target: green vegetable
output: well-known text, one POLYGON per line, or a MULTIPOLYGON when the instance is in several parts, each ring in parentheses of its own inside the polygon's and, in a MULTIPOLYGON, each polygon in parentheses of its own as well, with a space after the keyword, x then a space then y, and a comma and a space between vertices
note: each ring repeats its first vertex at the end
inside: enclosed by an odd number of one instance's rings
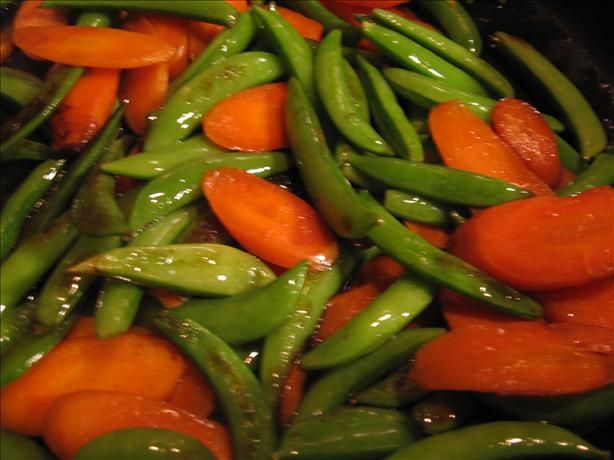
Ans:
POLYGON ((579 173, 583 169, 584 163, 580 153, 576 151, 574 147, 573 147, 558 135, 555 134, 555 138, 560 160, 563 167, 574 173, 579 173))
POLYGON ((357 394, 355 398, 358 403, 373 406, 387 408, 399 408, 407 406, 417 401, 427 395, 428 391, 422 389, 414 382, 408 378, 409 366, 403 366, 375 384, 368 388, 357 394))
POLYGON ((426 199, 421 196, 413 194, 409 194, 395 190, 386 190, 383 203, 385 208, 393 215, 415 222, 423 223, 431 225, 444 226, 448 225, 450 222, 448 211, 438 203, 426 199))
POLYGON ((44 83, 40 79, 29 73, 8 67, 0 66, 0 97, 20 108, 29 104, 41 90, 44 83))
POLYGON ((51 155, 52 151, 50 147, 39 142, 27 139, 22 139, 9 148, 0 150, 0 162, 8 162, 24 160, 42 161, 48 159, 51 155))
POLYGON ((458 392, 435 392, 428 395, 412 407, 411 412, 414 419, 427 434, 436 434, 455 429, 465 424, 469 419, 475 415, 476 409, 476 404, 469 394, 458 392))
POLYGON ((11 460, 52 460, 53 458, 40 444, 30 438, 2 429, 0 432, 0 458, 11 460))
POLYGON ((590 165, 583 171, 569 184, 557 190, 557 195, 562 196, 574 196, 592 188, 601 186, 614 185, 614 154, 603 152, 595 157, 590 165))
POLYGON ((4 313, 0 322, 0 355, 4 355, 18 340, 30 331, 35 317, 36 309, 36 304, 32 302, 28 302, 16 308, 11 309, 4 313))
POLYGON ((358 75, 350 63, 344 58, 343 61, 343 69, 344 75, 355 110, 358 116, 362 118, 366 123, 370 122, 369 100, 364 88, 358 75))

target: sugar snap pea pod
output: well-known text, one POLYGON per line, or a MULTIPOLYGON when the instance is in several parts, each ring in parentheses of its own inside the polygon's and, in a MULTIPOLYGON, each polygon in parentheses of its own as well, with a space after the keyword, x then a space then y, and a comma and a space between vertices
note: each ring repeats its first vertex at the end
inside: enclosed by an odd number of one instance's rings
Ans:
POLYGON ((53 456, 48 452, 38 443, 33 439, 7 430, 1 429, 0 432, 0 458, 14 460, 53 460, 53 456))
POLYGON ((55 327, 37 335, 32 334, 24 337, 20 340, 17 346, 9 350, 2 358, 0 365, 0 388, 5 386, 25 373, 25 372, 39 361, 60 342, 72 326, 75 316, 67 316, 60 324, 55 327))
POLYGON ((346 59, 343 59, 343 71, 346 83, 347 83, 356 111, 361 118, 368 123, 370 119, 369 102, 361 81, 358 75, 350 64, 346 59))
POLYGON ((50 225, 43 231, 28 238, 15 249, 0 266, 1 275, 0 280, 0 314, 17 305, 37 282, 56 262, 71 245, 78 235, 76 228, 72 224, 70 216, 65 214, 50 225))
POLYGON ((325 458, 329 460, 377 460, 422 437, 420 430, 407 415, 395 410, 376 408, 355 407, 342 409, 329 415, 310 417, 290 427, 283 439, 278 454, 280 459, 317 460, 325 458))
POLYGON ((209 156, 187 162, 156 178, 148 183, 141 191, 137 197, 130 219, 131 228, 137 229, 157 218, 187 205, 202 197, 200 182, 204 173, 210 170, 225 167, 236 167, 261 177, 267 177, 287 170, 290 166, 288 155, 278 152, 254 154, 250 153, 227 153, 209 156))
POLYGON ((542 94, 555 106, 575 137, 580 152, 584 158, 588 159, 601 152, 607 144, 606 134, 602 124, 590 105, 574 84, 547 59, 528 43, 521 39, 502 32, 495 32, 497 46, 504 54, 508 58, 516 64, 528 78, 540 88, 542 94))
POLYGON ((595 187, 606 185, 614 185, 614 154, 603 152, 594 158, 591 164, 575 178, 573 182, 557 191, 557 195, 562 196, 573 196, 595 187))
POLYGON ((357 154, 356 150, 353 146, 341 139, 336 144, 334 157, 343 174, 353 185, 373 191, 382 191, 386 188, 384 185, 363 174, 348 163, 348 156, 351 154, 357 154))
POLYGON ((341 31, 335 30, 329 33, 322 41, 316 54, 315 63, 315 73, 317 89, 323 104, 336 127, 348 140, 360 148, 381 155, 393 155, 391 149, 375 130, 368 124, 361 115, 363 111, 357 109, 344 73, 344 62, 341 46, 341 31))
MULTIPOLYGON (((434 80, 414 72, 398 68, 389 68, 383 70, 384 75, 396 93, 400 96, 424 108, 429 109, 439 103, 455 100, 462 102, 477 115, 484 120, 490 121, 491 112, 498 101, 483 96, 456 89, 444 82, 434 80)), ((542 114, 545 120, 553 131, 558 132, 564 131, 565 127, 560 121, 549 115, 542 114)))
MULTIPOLYGON (((123 280, 105 279, 96 302, 95 324, 97 336, 104 338, 111 337, 126 332, 132 324, 136 315, 144 293, 141 287, 123 280)), ((132 240, 128 243, 126 247, 141 246, 154 246, 174 243, 195 218, 198 211, 196 207, 192 206, 181 209, 162 218, 136 233, 132 240)))
POLYGON ((249 367, 252 371, 256 373, 258 368, 260 359, 261 351, 260 342, 253 342, 245 344, 232 347, 234 350, 245 365, 249 367))
POLYGON ((376 125, 386 140, 393 148, 398 156, 416 161, 422 161, 424 156, 422 144, 415 129, 405 115, 403 110, 398 103, 395 94, 377 68, 368 63, 365 59, 359 56, 358 61, 365 87, 370 99, 376 125))
POLYGON ((294 422, 298 423, 312 416, 329 414, 338 408, 353 394, 363 389, 395 368, 408 361, 417 349, 429 341, 442 334, 446 330, 438 328, 417 328, 402 332, 368 355, 358 360, 332 370, 320 377, 310 388, 304 398, 294 422))
POLYGON ((29 73, 16 69, 4 66, 0 66, 0 97, 20 108, 26 106, 41 90, 44 83, 37 77, 29 73))
POLYGON ((365 309, 353 318, 336 333, 303 356, 301 360, 301 366, 306 369, 323 369, 346 364, 367 354, 379 347, 394 335, 398 333, 431 303, 434 295, 433 286, 422 280, 410 275, 406 275, 390 286, 365 309))
POLYGON ((271 282, 276 277, 267 266, 254 256, 233 247, 215 244, 173 244, 175 245, 127 247, 112 249, 85 260, 71 267, 68 271, 74 274, 107 276, 149 286, 166 288, 190 294, 209 296, 222 296, 235 295, 252 288, 262 286, 271 282))
POLYGON ((237 460, 269 460, 276 446, 276 436, 272 413, 261 386, 253 373, 224 341, 194 321, 181 319, 167 313, 158 315, 156 322, 159 329, 193 359, 197 366, 205 373, 217 394, 230 425, 234 447, 234 455, 237 460))
POLYGON ((414 21, 410 21, 390 11, 379 9, 373 9, 373 15, 376 21, 389 28, 415 41, 465 71, 485 85, 498 97, 510 97, 514 96, 514 90, 510 82, 497 70, 487 62, 464 47, 446 37, 440 33, 423 26, 414 21))
POLYGON ((431 199, 469 206, 486 207, 532 196, 531 192, 508 183, 491 177, 442 166, 404 160, 362 156, 353 154, 348 159, 352 166, 362 173, 388 186, 407 192, 419 194, 431 199))
POLYGON ((366 210, 365 206, 361 203, 352 187, 340 170, 331 154, 316 114, 299 81, 291 78, 286 106, 286 124, 291 147, 299 172, 307 190, 321 214, 337 234, 349 238, 357 238, 363 236, 376 222, 375 216, 366 210))
POLYGON ((116 137, 119 131, 125 106, 122 106, 114 113, 96 139, 92 141, 85 150, 68 169, 51 196, 46 201, 38 213, 34 215, 26 229, 34 233, 40 231, 45 227, 66 208, 86 176, 105 154, 116 137))
POLYGON ((4 260, 10 249, 19 236, 22 226, 27 216, 49 188, 60 171, 64 162, 63 160, 47 160, 35 168, 8 199, 5 204, 0 215, 0 260, 4 260))
POLYGON ((23 139, 8 149, 0 151, 0 162, 6 162, 24 160, 31 160, 40 161, 48 159, 51 155, 52 151, 50 147, 39 142, 27 139, 23 139))
POLYGON ((411 123, 419 134, 419 135, 423 135, 428 134, 428 118, 429 110, 419 105, 410 102, 407 104, 405 109, 407 116, 411 123))
POLYGON ((408 366, 403 366, 383 379, 357 394, 354 399, 360 404, 386 408, 399 408, 407 406, 417 401, 429 393, 417 385, 417 384, 408 378, 408 366))
POLYGON ((157 119, 152 122, 145 140, 144 147, 146 151, 160 148, 164 146, 173 144, 189 137, 200 124, 204 115, 217 103, 223 99, 239 91, 255 86, 273 82, 284 75, 283 65, 277 57, 270 53, 254 51, 235 55, 209 66, 175 91, 169 98, 164 107, 158 114, 157 119))
POLYGON ((411 412, 414 419, 427 434, 436 434, 455 429, 467 423, 470 418, 474 416, 476 409, 475 401, 468 394, 460 392, 434 392, 427 396, 412 407, 411 412))
POLYGON ((422 439, 400 450, 385 459, 388 460, 400 460, 419 459, 424 460, 447 459, 453 454, 456 460, 479 460, 524 459, 542 456, 566 456, 576 459, 609 459, 609 453, 598 449, 568 430, 549 424, 534 422, 522 422, 500 421, 466 427, 422 439))
POLYGON ((558 135, 555 133, 555 138, 560 160, 562 165, 568 170, 575 173, 579 173, 582 169, 584 165, 583 159, 578 151, 558 135))
POLYGON ((426 199, 418 195, 405 193, 397 190, 386 190, 383 203, 385 208, 393 215, 415 222, 423 223, 431 225, 444 226, 450 225, 450 220, 448 210, 438 203, 426 199))
POLYGON ((495 308, 513 315, 528 318, 534 318, 542 316, 543 312, 541 306, 532 299, 492 278, 471 265, 452 255, 435 247, 407 229, 374 200, 367 192, 359 194, 365 203, 378 215, 381 224, 375 227, 369 232, 368 236, 380 249, 405 266, 408 270, 436 283, 481 301, 495 308))
POLYGON ((296 309, 303 287, 308 269, 308 263, 302 262, 274 281, 262 287, 235 296, 218 299, 194 299, 175 309, 171 313, 183 319, 190 319, 201 324, 230 345, 236 345, 246 343, 266 336, 286 321, 296 309))
POLYGON ((16 308, 8 310, 2 317, 2 321, 0 321, 0 356, 5 353, 22 337, 30 331, 36 312, 36 305, 32 302, 27 302, 16 308))
POLYGON ((173 431, 156 428, 131 428, 111 432, 101 435, 80 448, 72 460, 107 460, 111 458, 118 460, 192 460, 196 459, 203 460, 212 460, 216 458, 204 444, 185 434, 173 431))
POLYGON ((345 250, 332 268, 325 271, 308 274, 297 308, 284 324, 270 334, 265 340, 263 345, 260 369, 260 379, 267 398, 271 405, 275 408, 278 398, 290 369, 297 355, 314 330, 324 310, 326 303, 343 285, 358 263, 359 255, 356 250, 345 250))

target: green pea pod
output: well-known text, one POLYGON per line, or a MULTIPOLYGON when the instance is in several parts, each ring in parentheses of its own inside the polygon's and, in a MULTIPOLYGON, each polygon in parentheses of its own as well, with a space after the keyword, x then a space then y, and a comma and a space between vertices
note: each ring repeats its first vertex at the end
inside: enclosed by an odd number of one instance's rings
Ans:
POLYGON ((0 355, 6 353, 18 340, 29 332, 33 323, 36 311, 36 304, 32 302, 28 302, 16 308, 8 310, 2 317, 0 324, 0 355))
POLYGON ((303 356, 301 360, 301 366, 306 369, 319 369, 333 367, 349 363, 373 351, 403 329, 432 302, 434 291, 433 286, 408 274, 394 283, 381 294, 365 309, 347 323, 336 333, 303 356))
POLYGON ((356 113, 368 124, 370 120, 369 101, 362 84, 360 78, 349 62, 345 59, 343 59, 343 72, 345 80, 347 84, 356 113))
MULTIPOLYGON (((483 120, 490 121, 492 110, 498 101, 483 96, 456 89, 443 82, 434 80, 414 72, 398 68, 383 69, 383 74, 397 94, 421 107, 428 109, 440 103, 455 100, 462 102, 471 110, 483 120)), ((565 128, 561 122, 550 115, 542 114, 545 120, 554 132, 562 132, 565 128)))
POLYGON ((573 147, 558 135, 555 133, 555 138, 560 161, 563 167, 574 173, 579 173, 583 169, 584 163, 582 158, 579 152, 573 147))
POLYGON ((345 250, 333 267, 325 271, 308 274, 305 283, 299 304, 287 321, 265 339, 263 346, 260 370, 260 379, 269 403, 275 408, 281 391, 292 364, 305 343, 311 336, 324 310, 326 303, 343 285, 358 263, 358 253, 353 250, 345 250))
POLYGON ((31 438, 2 429, 0 431, 0 458, 8 460, 53 460, 53 456, 48 452, 37 442, 31 438))
POLYGON ((0 280, 0 313, 4 313, 8 309, 12 308, 22 301, 28 292, 50 268, 54 266, 57 261, 71 245, 78 235, 77 229, 73 226, 69 215, 65 214, 50 225, 43 231, 27 239, 16 248, 0 266, 1 275, 0 280))
POLYGON ((414 382, 408 378, 409 366, 402 366, 402 367, 368 388, 357 394, 355 398, 357 403, 371 406, 387 408, 400 408, 405 407, 417 401, 429 393, 421 388, 414 382))
POLYGON ((188 319, 198 322, 230 345, 236 345, 246 343, 266 336, 282 324, 296 309, 303 287, 309 266, 307 262, 302 262, 273 282, 257 289, 248 291, 236 296, 219 299, 194 299, 175 309, 171 313, 183 319, 188 319))
POLYGON ((439 201, 475 207, 486 207, 533 196, 531 192, 495 178, 443 166, 396 159, 388 159, 364 156, 354 154, 348 157, 350 164, 362 173, 390 187, 396 188, 406 192, 414 193, 439 201))
POLYGON ((212 460, 216 458, 206 446, 199 441, 185 434, 173 431, 156 428, 130 428, 111 432, 101 435, 80 448, 72 460, 107 460, 111 458, 118 460, 212 460))
POLYGON ((71 328, 75 318, 69 316, 64 319, 64 321, 52 329, 37 335, 29 335, 22 338, 16 347, 8 351, 2 358, 0 365, 0 388, 2 388, 22 375, 40 360, 59 343, 71 328))
POLYGON ((475 401, 468 394, 461 392, 434 392, 427 396, 412 407, 411 412, 414 420, 419 424, 423 431, 429 434, 436 434, 455 429, 467 423, 468 420, 475 415, 476 409, 475 401))
POLYGON ((409 194, 395 190, 386 190, 383 203, 385 208, 392 214, 401 218, 416 222, 439 226, 446 226, 450 224, 450 218, 447 210, 438 203, 432 201, 415 194, 409 194))
POLYGON ((0 97, 12 104, 20 108, 29 104, 41 90, 44 83, 38 77, 26 72, 8 67, 0 66, 0 97))
POLYGON ((252 342, 246 344, 235 346, 233 348, 235 352, 246 366, 248 366, 256 374, 258 369, 260 359, 261 351, 260 342, 252 342))
POLYGON ((159 315, 156 321, 158 328, 187 354, 206 375, 214 388, 229 422, 233 438, 234 455, 237 460, 269 460, 276 446, 276 436, 272 413, 258 381, 253 373, 224 341, 194 321, 181 319, 167 313, 159 315))
POLYGON ((131 229, 138 229, 159 217, 166 215, 191 203, 202 197, 201 182, 203 176, 207 171, 224 167, 232 167, 239 168, 261 177, 267 177, 287 170, 290 166, 288 156, 280 152, 264 153, 227 153, 209 156, 187 162, 156 178, 145 185, 137 197, 130 219, 131 229))
POLYGON ((367 387, 372 383, 409 360, 419 347, 445 332, 442 328, 417 328, 402 332, 365 357, 328 372, 318 379, 310 388, 305 396, 295 419, 297 424, 315 415, 325 415, 333 412, 355 393, 367 387))
POLYGON ((408 416, 395 410, 374 408, 355 407, 342 409, 329 415, 307 418, 291 427, 284 436, 278 454, 280 459, 313 460, 325 459, 330 460, 377 460, 421 438, 421 431, 408 416))
POLYGON ((395 94, 377 68, 368 63, 365 59, 359 56, 357 59, 360 66, 365 87, 370 99, 376 125, 386 140, 400 157, 417 161, 422 161, 424 156, 422 144, 415 129, 405 115, 404 111, 398 103, 395 94))
POLYGON ((421 25, 416 22, 410 21, 390 11, 379 9, 373 9, 373 15, 376 21, 389 28, 411 39, 465 71, 485 85, 498 97, 510 97, 514 96, 514 90, 510 82, 497 70, 487 62, 461 45, 439 33, 421 25))
POLYGON ((576 139, 577 145, 583 157, 587 159, 593 157, 604 149, 607 143, 606 133, 599 119, 590 105, 572 82, 541 54, 528 43, 521 39, 502 32, 497 32, 495 35, 498 47, 506 57, 513 61, 531 81, 538 85, 542 92, 557 109, 576 139))
POLYGON ((253 39, 256 33, 256 26, 251 12, 241 15, 236 23, 231 27, 224 30, 213 39, 206 48, 170 85, 169 90, 169 94, 173 94, 186 83, 200 73, 209 66, 227 58, 245 51, 253 39))
POLYGON ((47 160, 35 168, 11 195, 6 202, 2 210, 0 217, 0 261, 4 259, 19 236, 22 227, 28 215, 50 187, 60 171, 64 163, 64 160, 47 160))
POLYGON ((283 65, 277 56, 264 52, 247 52, 235 55, 209 66, 178 89, 170 96, 162 110, 158 113, 158 117, 151 123, 144 145, 145 151, 160 148, 188 138, 201 123, 203 116, 217 103, 223 99, 239 91, 255 86, 273 82, 284 75, 283 65))
POLYGON ((236 22, 240 14, 232 5, 224 1, 212 1, 174 0, 170 2, 167 0, 147 0, 143 1, 123 0, 87 0, 87 3, 82 0, 45 0, 42 5, 45 8, 75 8, 79 9, 100 8, 120 10, 131 10, 160 13, 174 15, 217 24, 229 26, 236 22))
POLYGON ((367 236, 384 252, 401 263, 409 270, 439 285, 444 286, 485 303, 496 309, 503 311, 515 316, 530 318, 540 317, 543 313, 541 306, 529 297, 501 283, 469 264, 444 251, 433 246, 403 226, 371 197, 366 191, 360 195, 364 201, 379 217, 380 224, 372 229, 367 236))
POLYGON ((473 460, 524 459, 541 456, 565 456, 576 459, 609 459, 609 454, 594 447, 573 433, 562 428, 544 423, 500 421, 482 424, 459 429, 422 439, 402 449, 390 456, 385 460, 407 460, 412 459, 431 460, 449 458, 452 452, 455 460, 473 460))
POLYGON ((166 288, 190 294, 209 296, 222 296, 235 295, 254 287, 262 286, 271 282, 276 277, 267 266, 254 256, 230 246, 211 244, 175 244, 175 245, 128 247, 110 250, 85 260, 71 267, 68 271, 74 274, 107 276, 149 286, 166 288))
POLYGON ((45 227, 66 208, 87 175, 95 166, 105 154, 116 137, 119 131, 125 107, 121 106, 112 116, 96 139, 92 142, 73 164, 67 169, 66 173, 53 193, 46 201, 38 213, 34 215, 26 229, 33 233, 39 232, 45 227))
POLYGON ((316 83, 320 98, 328 114, 339 131, 351 142, 360 148, 381 155, 394 155, 390 148, 380 136, 364 119, 361 115, 362 111, 357 109, 345 76, 344 63, 341 46, 341 32, 335 29, 323 39, 316 54, 315 63, 315 71, 316 83))
POLYGON ((321 214, 337 234, 349 238, 357 238, 362 236, 377 222, 374 214, 370 213, 360 201, 352 187, 340 170, 330 152, 316 114, 299 81, 291 78, 286 108, 286 123, 289 139, 299 172, 307 190, 321 214))
POLYGON ((557 190, 557 195, 562 196, 573 196, 595 187, 607 185, 614 185, 614 154, 603 152, 595 157, 590 165, 575 178, 572 183, 557 190))
POLYGON ((356 149, 348 143, 341 139, 336 144, 334 157, 342 173, 348 180, 353 185, 376 192, 384 191, 386 186, 361 173, 348 162, 348 158, 350 154, 357 154, 356 149))
POLYGON ((419 105, 412 103, 408 103, 405 109, 407 116, 410 122, 414 127, 419 134, 420 135, 428 135, 428 118, 429 110, 419 105))
POLYGON ((22 139, 11 147, 11 148, 0 151, 0 162, 7 162, 25 160, 43 161, 48 159, 51 155, 52 151, 50 147, 42 143, 27 139, 22 139))

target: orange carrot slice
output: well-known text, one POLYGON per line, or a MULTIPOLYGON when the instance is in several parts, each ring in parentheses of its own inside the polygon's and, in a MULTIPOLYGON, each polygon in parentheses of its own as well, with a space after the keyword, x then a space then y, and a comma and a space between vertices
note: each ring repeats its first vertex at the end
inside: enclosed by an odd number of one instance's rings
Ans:
POLYGON ((392 258, 386 255, 380 255, 368 261, 361 267, 359 275, 361 280, 366 283, 374 283, 382 290, 383 290, 393 283, 405 273, 405 268, 392 258))
POLYGON ((110 432, 124 429, 141 427, 165 429, 186 434, 201 442, 211 450, 218 460, 231 460, 231 441, 227 429, 218 423, 198 417, 168 403, 137 395, 96 390, 90 390, 67 395, 59 399, 53 406, 46 420, 44 430, 44 438, 48 446, 59 458, 69 460, 83 446, 97 437, 110 432))
POLYGON ((44 27, 27 27, 15 30, 13 36, 15 44, 27 53, 55 62, 75 66, 109 68, 136 68, 169 61, 175 53, 173 46, 158 38, 142 34, 117 29, 76 26, 46 26, 44 27))
POLYGON ((490 126, 460 103, 452 101, 437 105, 431 111, 429 117, 429 127, 435 143, 446 165, 450 167, 482 174, 500 179, 521 187, 527 188, 537 195, 553 196, 553 192, 546 183, 528 169, 516 153, 494 133, 490 126))
POLYGON ((445 229, 437 226, 408 221, 403 222, 407 228, 420 236, 433 245, 439 248, 446 248, 448 244, 449 236, 445 229))
POLYGON ((12 39, 12 32, 10 26, 11 25, 8 25, 0 27, 0 64, 4 63, 7 59, 11 56, 14 49, 14 45, 12 39))
POLYGON ((189 40, 188 46, 189 62, 193 62, 204 50, 210 41, 211 40, 204 40, 193 30, 197 27, 192 24, 193 21, 190 21, 188 38, 189 40))
POLYGON ((561 188, 567 185, 572 182, 576 178, 576 174, 573 172, 563 167, 562 170, 561 176, 559 181, 554 188, 556 189, 561 188))
POLYGON ((15 14, 13 21, 13 30, 16 31, 23 28, 30 27, 60 26, 67 24, 67 16, 64 10, 52 8, 41 8, 42 0, 28 0, 21 2, 18 9, 15 14))
POLYGON ((279 6, 276 6, 276 11, 287 21, 294 27, 299 34, 305 38, 317 41, 321 40, 323 33, 323 26, 318 22, 299 13, 287 8, 279 6))
POLYGON ((217 144, 228 149, 244 151, 267 151, 280 149, 288 147, 288 140, 284 121, 285 103, 288 92, 288 84, 283 82, 258 86, 241 91, 223 100, 214 106, 206 115, 203 121, 203 129, 207 137, 217 144))
POLYGON ((214 390, 198 368, 192 363, 188 363, 186 370, 183 375, 180 376, 168 397, 164 400, 170 404, 185 410, 199 417, 205 418, 208 417, 216 406, 216 398, 214 390))
POLYGON ((307 377, 307 372, 301 368, 299 364, 295 361, 289 372, 280 395, 279 418, 283 425, 288 425, 296 414, 303 398, 305 384, 307 377))
POLYGON ((614 356, 614 329, 606 327, 591 326, 569 323, 549 323, 548 328, 561 337, 569 344, 577 347, 582 350, 607 355, 614 356))
POLYGON ((148 294, 156 298, 161 305, 168 309, 177 308, 184 304, 189 298, 179 293, 162 288, 157 288, 151 287, 147 289, 148 294))

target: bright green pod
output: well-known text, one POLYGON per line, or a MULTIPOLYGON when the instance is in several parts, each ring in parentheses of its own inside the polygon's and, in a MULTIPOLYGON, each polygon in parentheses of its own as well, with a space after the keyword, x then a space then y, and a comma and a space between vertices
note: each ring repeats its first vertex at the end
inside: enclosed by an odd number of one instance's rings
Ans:
POLYGON ((36 309, 36 304, 32 302, 27 302, 17 308, 11 309, 4 313, 0 322, 0 356, 6 352, 22 337, 30 331, 35 317, 36 309))
POLYGON ((403 329, 425 309, 432 301, 434 294, 433 286, 422 280, 410 275, 406 275, 390 286, 362 311, 348 322, 332 336, 305 354, 301 360, 301 366, 307 370, 328 368, 346 364, 359 358, 373 351, 403 329))
POLYGON ((155 219, 182 208, 202 197, 201 184, 202 177, 207 171, 224 167, 230 167, 239 168, 261 177, 267 177, 288 170, 290 166, 288 155, 277 152, 271 153, 227 153, 208 156, 187 162, 158 177, 146 184, 137 196, 130 219, 130 225, 132 229, 139 229, 155 219))
POLYGON ((343 70, 345 78, 355 109, 358 114, 365 122, 370 123, 370 118, 369 101, 367 95, 360 79, 358 75, 350 63, 345 59, 343 59, 343 70))
POLYGON ((562 456, 577 459, 609 459, 609 453, 598 449, 568 430, 549 424, 534 422, 521 422, 502 421, 476 425, 451 431, 422 439, 402 449, 390 456, 385 460, 408 460, 412 459, 431 460, 448 459, 452 453, 455 460, 475 460, 524 459, 543 456, 562 456))
POLYGON ((265 337, 286 321, 296 309, 298 304, 309 267, 308 262, 301 262, 274 281, 260 288, 251 290, 236 296, 217 299, 191 299, 180 307, 173 309, 171 313, 183 319, 188 319, 198 322, 230 345, 239 345, 265 337))
POLYGON ((395 410, 375 408, 355 407, 342 409, 329 415, 307 418, 291 427, 285 434, 278 452, 279 458, 283 460, 319 460, 323 459, 332 460, 377 460, 422 437, 421 431, 407 415, 395 410))
POLYGON ((230 426, 234 447, 234 457, 238 460, 270 460, 277 443, 272 412, 259 382, 253 373, 224 341, 194 321, 181 319, 167 313, 159 315, 155 321, 159 329, 188 355, 205 374, 215 390, 230 426))
POLYGON ((335 152, 334 156, 337 163, 343 174, 348 180, 352 184, 358 187, 376 192, 384 191, 385 187, 384 185, 361 173, 348 162, 349 154, 359 154, 353 146, 341 139, 337 143, 335 147, 335 152))
POLYGON ((0 162, 7 162, 25 160, 42 161, 46 160, 52 156, 52 149, 48 146, 39 142, 28 139, 23 139, 18 142, 8 149, 0 150, 0 162))
POLYGON ((603 152, 595 157, 590 165, 583 171, 569 184, 557 190, 556 192, 558 196, 574 196, 593 188, 601 186, 614 185, 614 154, 603 152))
POLYGON ((360 404, 371 406, 387 408, 400 408, 405 407, 423 398, 428 392, 420 387, 414 382, 408 378, 409 369, 407 365, 400 368, 383 379, 357 394, 354 399, 360 404))
POLYGON ((429 394, 411 408, 411 415, 424 432, 432 435, 459 428, 475 415, 476 411, 476 403, 470 394, 457 391, 453 392, 440 391, 429 394))
POLYGON ((563 167, 572 172, 577 173, 581 172, 584 166, 584 162, 579 152, 567 142, 559 136, 560 135, 555 134, 555 138, 560 161, 563 167))
POLYGON ((37 442, 31 438, 7 430, 1 429, 0 432, 0 458, 8 460, 53 460, 53 456, 48 452, 37 442))
POLYGON ((450 224, 450 220, 448 210, 443 207, 438 203, 424 198, 418 195, 405 193, 397 190, 386 190, 385 192, 383 205, 390 213, 398 217, 415 222, 439 226, 446 226, 450 224))
POLYGON ((284 75, 284 69, 280 59, 270 53, 253 51, 235 55, 209 66, 175 91, 169 98, 157 117, 150 125, 144 144, 144 151, 156 149, 173 144, 188 138, 200 125, 205 114, 216 104, 226 97, 245 89, 275 81, 284 75))
POLYGON ((175 244, 175 245, 124 247, 107 251, 73 265, 68 271, 73 274, 106 276, 149 286, 165 288, 190 294, 217 297, 236 295, 249 289, 265 285, 274 280, 275 276, 268 266, 252 255, 230 246, 211 244, 175 244))
POLYGON ((1 66, 0 69, 0 98, 20 108, 25 106, 30 103, 43 87, 43 81, 31 74, 17 69, 1 66))
POLYGON ((496 32, 497 46, 507 57, 515 63, 530 80, 540 87, 541 93, 549 99, 551 104, 555 106, 575 137, 580 152, 585 159, 591 158, 602 151, 606 147, 607 139, 605 131, 601 122, 590 105, 574 84, 547 59, 528 43, 521 39, 502 32, 496 32))

